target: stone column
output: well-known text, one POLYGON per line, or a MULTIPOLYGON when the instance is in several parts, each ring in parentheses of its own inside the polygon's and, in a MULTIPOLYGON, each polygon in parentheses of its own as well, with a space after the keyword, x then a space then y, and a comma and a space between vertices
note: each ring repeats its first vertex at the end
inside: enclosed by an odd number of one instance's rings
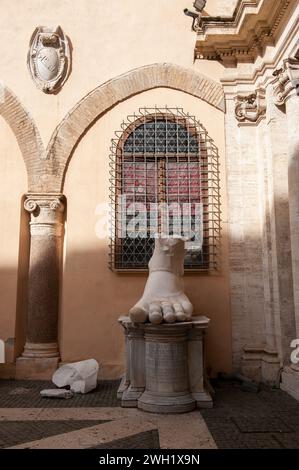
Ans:
POLYGON ((263 252, 264 262, 266 343, 261 364, 262 378, 270 384, 276 384, 279 376, 279 371, 284 364, 289 362, 289 345, 295 333, 294 318, 295 320, 292 275, 292 266, 290 232, 289 202, 288 189, 288 145, 287 122, 284 110, 274 104, 273 87, 269 85, 266 91, 267 110, 266 121, 260 129, 259 142, 260 151, 259 160, 263 176, 263 190, 264 200, 263 204, 264 220, 263 236, 264 242, 263 252))
MULTIPOLYGON (((284 60, 282 67, 274 72, 275 78, 273 82, 274 96, 275 103, 279 106, 285 106, 287 120, 288 134, 288 172, 290 227, 293 282, 296 335, 299 339, 299 183, 299 134, 298 130, 299 114, 299 49, 297 45, 297 48, 288 59, 284 60)), ((291 367, 285 367, 282 376, 282 388, 287 391, 296 398, 299 399, 299 367, 291 363, 291 367)), ((292 351, 290 347, 290 356, 292 351)))
POLYGON ((290 217, 291 243, 292 251, 293 284, 294 288, 295 316, 297 338, 299 338, 299 127, 299 98, 296 94, 295 90, 294 90, 286 97, 286 111, 288 126, 288 145, 289 149, 288 156, 289 157, 288 168, 289 195, 290 217))
POLYGON ((56 194, 28 194, 24 204, 25 209, 30 213, 30 233, 31 237, 30 248, 30 256, 28 286, 28 304, 26 341, 22 357, 17 359, 16 378, 50 378, 53 372, 57 368, 59 359, 58 336, 58 321, 60 277, 64 229, 64 199, 62 195, 56 194))

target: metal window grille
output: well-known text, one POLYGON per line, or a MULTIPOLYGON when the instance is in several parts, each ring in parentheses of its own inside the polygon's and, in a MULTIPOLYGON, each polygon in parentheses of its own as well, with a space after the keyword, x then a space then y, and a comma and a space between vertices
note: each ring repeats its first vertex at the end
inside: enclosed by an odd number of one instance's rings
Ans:
POLYGON ((205 129, 195 117, 185 113, 181 108, 156 108, 141 108, 138 113, 128 116, 121 126, 121 130, 116 132, 116 138, 112 139, 110 162, 111 235, 110 252, 110 268, 119 271, 145 271, 153 251, 154 243, 154 234, 161 229, 161 215, 159 210, 152 209, 164 204, 175 209, 168 214, 167 225, 171 233, 176 233, 185 222, 195 226, 198 215, 196 208, 199 204, 202 208, 201 220, 202 234, 201 244, 197 242, 196 237, 186 240, 185 271, 213 271, 219 269, 220 215, 219 160, 217 148, 205 129), (139 211, 144 228, 136 232, 129 226, 135 219, 135 209, 139 211), (155 230, 151 229, 150 222, 156 220, 155 230), (183 215, 179 220, 176 216, 176 209, 183 215))

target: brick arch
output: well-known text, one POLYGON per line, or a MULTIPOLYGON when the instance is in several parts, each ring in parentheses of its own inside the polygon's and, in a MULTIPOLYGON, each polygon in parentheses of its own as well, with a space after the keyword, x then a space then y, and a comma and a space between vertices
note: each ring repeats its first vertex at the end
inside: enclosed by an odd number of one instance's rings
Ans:
POLYGON ((7 87, 0 84, 0 114, 8 124, 12 130, 16 138, 24 160, 28 177, 28 191, 32 191, 37 190, 37 183, 42 163, 42 159, 45 155, 45 150, 38 130, 32 118, 15 95, 7 87))
POLYGON ((95 89, 78 102, 57 127, 52 136, 47 149, 47 159, 51 162, 52 174, 49 180, 49 191, 59 192, 63 190, 64 179, 68 163, 72 156, 74 148, 85 132, 99 116, 119 103, 135 95, 151 89, 162 87, 182 91, 199 98, 205 101, 214 107, 224 112, 224 98, 222 85, 195 71, 171 64, 154 64, 135 69, 125 74, 108 81, 95 89))

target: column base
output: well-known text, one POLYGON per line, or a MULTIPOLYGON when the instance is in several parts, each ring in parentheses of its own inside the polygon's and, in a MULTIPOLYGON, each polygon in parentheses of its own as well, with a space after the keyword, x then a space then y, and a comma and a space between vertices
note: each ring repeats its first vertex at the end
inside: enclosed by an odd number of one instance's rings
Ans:
POLYGON ((142 395, 138 401, 138 408, 143 410, 154 413, 183 413, 191 411, 196 408, 196 401, 189 392, 174 393, 173 396, 169 393, 163 397, 160 393, 156 393, 149 391, 145 391, 142 395))
POLYGON ((297 371, 290 367, 285 367, 283 371, 281 376, 282 380, 280 387, 282 390, 286 392, 294 398, 298 400, 299 400, 299 370, 297 371))
POLYGON ((122 400, 123 394, 128 388, 130 384, 125 375, 124 375, 121 380, 121 382, 118 389, 117 394, 117 398, 122 400))
POLYGON ((121 406, 124 407, 137 407, 138 405, 138 400, 142 394, 143 390, 133 388, 133 387, 130 386, 123 392, 122 397, 121 406))
POLYGON ((213 400, 209 392, 205 391, 200 392, 196 392, 192 393, 192 395, 196 401, 196 404, 197 408, 213 408, 213 400))
POLYGON ((57 370, 59 363, 59 357, 41 358, 19 357, 16 361, 16 379, 46 380, 52 379, 53 373, 57 370))
POLYGON ((24 348, 24 350, 22 354, 22 357, 31 358, 56 358, 60 356, 59 351, 58 343, 57 342, 49 343, 34 343, 26 342, 24 348))
POLYGON ((271 351, 267 349, 263 346, 246 346, 242 357, 241 368, 242 375, 256 382, 263 382, 272 386, 274 386, 277 384, 280 367, 280 361, 278 355, 276 351, 271 351))

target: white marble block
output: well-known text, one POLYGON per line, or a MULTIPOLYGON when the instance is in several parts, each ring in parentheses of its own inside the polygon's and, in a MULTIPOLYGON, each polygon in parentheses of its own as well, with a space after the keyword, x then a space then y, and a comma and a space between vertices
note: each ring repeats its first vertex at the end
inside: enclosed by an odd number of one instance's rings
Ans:
POLYGON ((53 375, 52 381, 56 386, 61 387, 70 386, 71 390, 76 393, 87 393, 92 390, 96 388, 97 384, 97 378, 98 374, 99 366, 98 362, 94 359, 88 359, 90 360, 81 361, 74 363, 66 364, 59 368, 53 375))

